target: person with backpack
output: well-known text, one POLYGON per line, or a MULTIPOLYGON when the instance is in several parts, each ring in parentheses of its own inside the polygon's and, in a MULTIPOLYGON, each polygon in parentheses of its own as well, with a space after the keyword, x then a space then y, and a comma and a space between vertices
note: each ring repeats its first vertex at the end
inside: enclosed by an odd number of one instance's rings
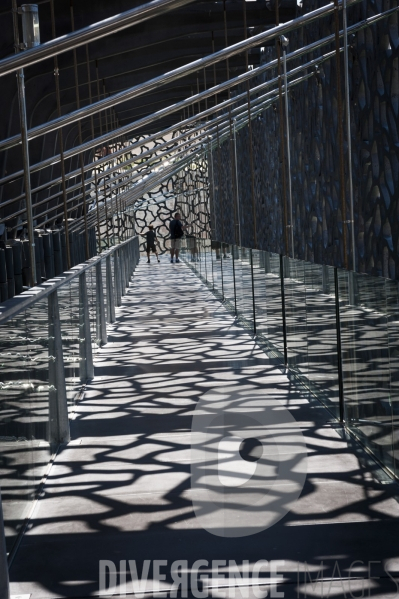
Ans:
POLYGON ((174 255, 176 258, 176 263, 180 263, 179 256, 179 252, 181 248, 181 238, 183 237, 184 233, 183 229, 185 228, 180 219, 181 217, 180 213, 178 212, 174 214, 174 219, 170 223, 171 247, 170 251, 171 257, 171 264, 174 260, 174 255))

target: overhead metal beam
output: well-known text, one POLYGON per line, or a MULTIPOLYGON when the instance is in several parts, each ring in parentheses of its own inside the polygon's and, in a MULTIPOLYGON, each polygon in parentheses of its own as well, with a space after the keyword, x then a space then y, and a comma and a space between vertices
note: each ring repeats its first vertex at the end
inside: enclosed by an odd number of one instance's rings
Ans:
MULTIPOLYGON (((333 2, 307 14, 263 32, 205 57, 194 61, 116 94, 98 101, 88 106, 76 110, 68 114, 36 127, 29 131, 29 140, 93 115, 97 113, 157 89, 178 79, 198 71, 243 52, 261 43, 265 43, 298 28, 311 23, 319 18, 328 16, 334 12, 335 6, 333 2)), ((362 0, 351 0, 347 3, 348 7, 362 0)), ((15 136, 8 141, 14 145, 19 136, 15 136)), ((0 146, 2 148, 10 147, 5 140, 0 146)), ((337 5, 342 8, 342 0, 337 5)), ((0 61, 0 76, 1 74, 1 63, 0 61)))
MULTIPOLYGON (((65 152, 65 159, 70 158, 82 151, 87 151, 94 147, 108 142, 117 136, 131 133, 133 127, 139 123, 135 123, 131 123, 107 134, 85 143, 81 146, 77 146, 70 149, 65 152)), ((242 82, 276 66, 277 61, 273 60, 266 65, 259 67, 210 89, 200 94, 201 98, 209 97, 208 92, 212 92, 214 96, 221 89, 225 89, 228 84, 232 86, 242 82)), ((348 28, 347 33, 352 33, 368 27, 380 20, 390 16, 399 10, 399 7, 395 7, 386 11, 363 20, 348 28)), ((335 37, 333 34, 301 48, 287 55, 287 61, 300 57, 334 41, 335 37)), ((36 172, 42 169, 60 162, 60 155, 55 155, 31 166, 31 172, 36 172)), ((0 184, 5 184, 17 179, 23 175, 23 171, 17 171, 0 179, 0 184)), ((4 145, 12 141, 18 143, 17 136, 7 139, 0 143, 0 148, 5 149, 4 145)), ((171 132, 178 128, 179 124, 170 127, 161 134, 171 132)), ((191 104, 197 102, 199 98, 195 95, 188 99, 191 104)), ((158 138, 158 133, 150 136, 146 141, 158 138)), ((125 153, 124 149, 113 156, 116 156, 125 153)), ((173 111, 169 106, 170 115, 173 111)), ((344 31, 340 31, 341 37, 344 31)), ((182 109, 180 103, 178 108, 182 109)), ((127 147, 125 152, 129 151, 127 147)), ((91 168, 89 164, 87 168, 91 168)))
POLYGON ((27 51, 22 55, 13 56, 0 61, 0 76, 6 75, 15 71, 32 65, 59 54, 97 40, 147 20, 154 18, 163 14, 168 11, 181 7, 194 1, 195 0, 152 0, 152 1, 128 11, 119 14, 79 30, 57 38, 40 45, 27 51))
MULTIPOLYGON (((194 130, 190 130, 176 138, 166 141, 156 148, 152 148, 141 154, 132 156, 129 160, 123 162, 124 167, 142 157, 152 154, 162 148, 166 148, 175 142, 193 135, 193 133, 212 128, 218 123, 222 124, 225 119, 225 115, 221 115, 205 124, 200 125, 194 130)), ((173 126, 173 131, 194 124, 199 120, 210 116, 246 99, 247 91, 193 116, 173 126)), ((129 153, 134 149, 141 146, 142 142, 139 141, 116 152, 101 160, 96 161, 84 166, 84 171, 87 171, 98 168, 116 159, 120 156, 129 153)), ((334 53, 332 52, 327 54, 295 68, 287 74, 292 77, 316 64, 320 64, 332 57, 334 53)), ((259 85, 251 89, 249 93, 254 94, 264 90, 276 84, 277 79, 275 78, 259 85)), ((32 191, 35 193, 45 188, 58 184, 60 181, 60 177, 32 191)), ((72 179, 81 175, 81 170, 78 169, 68 174, 66 180, 72 179)), ((62 191, 35 204, 35 207, 61 195, 62 191)), ((118 171, 121 165, 117 165, 105 171, 109 175, 118 171)), ((78 183, 67 189, 68 194, 81 187, 81 183, 78 183)), ((256 105, 262 102, 265 96, 261 96, 253 101, 250 106, 256 105)), ((21 199, 25 196, 23 195, 8 201, 2 206, 11 204, 16 201, 21 199)), ((243 107, 239 105, 232 112, 232 114, 238 114, 243 107)), ((176 151, 176 147, 172 147, 170 151, 166 150, 159 156, 176 151)), ((162 131, 151 137, 161 137, 166 134, 162 131)), ((22 214, 23 210, 6 218, 8 219, 17 215, 22 214)), ((86 185, 93 181, 94 177, 85 180, 86 185)), ((148 116, 147 120, 156 117, 157 113, 148 116)), ((140 121, 131 124, 133 125, 140 126, 140 121)), ((186 143, 196 139, 195 137, 191 137, 186 143)), ((150 138, 146 138, 145 143, 148 144, 150 138)), ((136 168, 143 168, 141 165, 136 168)), ((174 108, 173 106, 168 109, 174 108)))

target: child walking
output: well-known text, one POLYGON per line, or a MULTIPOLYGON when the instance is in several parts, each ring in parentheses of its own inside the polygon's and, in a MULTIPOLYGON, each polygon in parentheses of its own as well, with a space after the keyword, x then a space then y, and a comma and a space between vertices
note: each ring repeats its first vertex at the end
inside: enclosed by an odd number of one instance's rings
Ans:
POLYGON ((146 249, 148 261, 146 262, 150 263, 150 251, 152 251, 156 256, 158 263, 160 262, 156 248, 156 240, 157 240, 153 225, 149 225, 149 229, 146 233, 146 242, 147 246, 146 249))

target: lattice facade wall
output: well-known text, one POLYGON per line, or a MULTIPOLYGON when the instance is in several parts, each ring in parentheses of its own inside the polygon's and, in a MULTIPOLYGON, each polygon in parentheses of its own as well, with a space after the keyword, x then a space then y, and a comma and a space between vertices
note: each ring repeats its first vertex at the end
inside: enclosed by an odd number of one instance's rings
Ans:
MULTIPOLYGON (((355 219, 356 258, 358 271, 399 279, 399 202, 399 160, 398 149, 399 75, 398 70, 399 50, 398 13, 350 37, 349 69, 351 109, 351 126, 355 219)), ((295 257, 320 263, 340 266, 344 265, 343 246, 343 226, 347 231, 349 265, 351 264, 350 245, 350 225, 342 222, 350 218, 348 189, 346 189, 346 216, 341 215, 339 195, 339 154, 337 128, 336 58, 322 64, 319 74, 293 88, 289 94, 295 257)), ((253 135, 257 245, 262 249, 284 253, 283 214, 278 105, 264 111, 261 119, 252 121, 253 135)), ((254 245, 248 138, 248 127, 237 133, 238 171, 242 245, 254 245)), ((233 194, 224 181, 218 190, 219 175, 229 171, 229 142, 225 142, 219 154, 224 167, 218 170, 218 150, 213 152, 216 212, 225 214, 224 239, 230 242, 237 240, 227 222, 231 217, 233 194)), ((289 36, 289 52, 334 32, 333 18, 326 18, 289 36)), ((348 10, 349 25, 398 5, 394 0, 368 0, 348 10)), ((288 63, 288 69, 334 49, 333 44, 297 61, 288 63)), ((301 13, 309 12, 323 3, 305 0, 301 13)), ((267 47, 264 54, 264 62, 276 57, 275 48, 267 47)), ((222 227, 219 217, 217 236, 222 237, 222 227)), ((348 183, 347 157, 345 153, 346 179, 348 183)), ((271 78, 277 74, 269 71, 266 77, 271 78)), ((264 75, 257 83, 267 79, 264 75)), ((342 91, 344 86, 342 67, 342 91)))
MULTIPOLYGON (((176 212, 180 211, 184 223, 188 226, 186 230, 188 234, 194 234, 198 237, 209 237, 210 231, 209 198, 208 171, 207 160, 203 158, 188 165, 177 174, 170 177, 163 183, 150 192, 144 195, 136 205, 135 219, 136 225, 136 230, 139 235, 144 235, 149 225, 153 225, 157 234, 159 248, 161 253, 167 252, 170 246, 169 239, 169 224, 176 212)), ((142 146, 142 152, 153 147, 155 157, 157 153, 157 147, 166 140, 160 137, 155 143, 148 147, 142 146)), ((145 249, 145 238, 142 236, 141 251, 145 249)), ((171 140, 171 149, 175 146, 175 142, 171 140)))

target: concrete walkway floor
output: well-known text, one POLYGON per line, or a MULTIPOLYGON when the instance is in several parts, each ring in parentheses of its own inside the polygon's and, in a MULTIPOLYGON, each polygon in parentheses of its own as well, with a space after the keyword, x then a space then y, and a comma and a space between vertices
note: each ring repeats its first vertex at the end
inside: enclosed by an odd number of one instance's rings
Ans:
POLYGON ((274 365, 185 264, 171 265, 165 256, 158 265, 141 260, 122 307, 117 310, 117 323, 110 328, 109 343, 97 353, 95 379, 78 405, 72 425, 72 441, 59 452, 10 571, 12 595, 29 595, 34 599, 53 597, 85 597, 102 594, 109 583, 116 582, 115 594, 130 594, 144 588, 143 598, 165 589, 168 596, 259 597, 399 597, 399 521, 398 488, 338 426, 318 402, 307 396, 274 365), (108 560, 104 582, 105 587, 99 592, 100 560, 108 560), (132 584, 128 572, 149 578, 146 585, 132 584), (173 580, 182 582, 183 589, 172 590, 173 580))

